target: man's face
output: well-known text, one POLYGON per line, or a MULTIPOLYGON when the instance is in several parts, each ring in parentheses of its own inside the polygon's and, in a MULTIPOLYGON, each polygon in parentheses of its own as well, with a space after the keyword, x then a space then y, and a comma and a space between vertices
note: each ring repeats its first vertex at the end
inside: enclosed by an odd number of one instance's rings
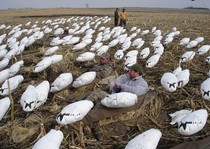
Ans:
POLYGON ((129 74, 132 79, 136 77, 138 73, 139 72, 137 72, 134 70, 130 69, 129 72, 129 74))
POLYGON ((101 58, 100 61, 101 64, 105 64, 109 62, 109 58, 101 58))

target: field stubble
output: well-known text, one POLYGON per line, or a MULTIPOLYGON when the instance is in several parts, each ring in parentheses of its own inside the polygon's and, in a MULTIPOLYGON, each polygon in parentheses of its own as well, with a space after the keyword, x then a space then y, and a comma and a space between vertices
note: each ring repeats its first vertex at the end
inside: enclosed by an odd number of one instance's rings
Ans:
MULTIPOLYGON (((11 130, 10 111, 0 124, 0 145, 5 149, 14 148, 29 148, 45 133, 54 128, 61 129, 64 134, 64 139, 61 145, 61 149, 68 148, 97 148, 101 149, 118 148, 124 148, 128 141, 140 133, 152 127, 160 130, 163 134, 157 149, 167 149, 179 143, 202 139, 209 136, 209 117, 206 125, 203 130, 191 136, 182 136, 177 131, 177 126, 171 126, 169 114, 182 109, 189 108, 194 110, 204 108, 210 113, 210 102, 202 99, 200 92, 200 85, 207 77, 207 73, 210 67, 204 63, 204 57, 196 56, 193 61, 182 65, 183 68, 188 68, 191 74, 189 83, 183 88, 173 93, 166 92, 161 86, 160 79, 163 73, 174 70, 178 65, 178 59, 187 49, 178 45, 179 41, 185 37, 189 37, 193 39, 201 36, 205 38, 204 42, 194 49, 195 51, 201 46, 205 44, 210 44, 210 12, 206 11, 163 9, 149 9, 127 8, 129 16, 128 24, 126 28, 130 30, 134 25, 142 30, 150 29, 155 26, 162 31, 163 35, 169 33, 174 26, 182 33, 174 39, 173 42, 165 46, 165 51, 158 64, 154 67, 149 69, 145 69, 145 78, 148 82, 151 89, 158 92, 158 96, 148 105, 144 109, 132 111, 121 115, 109 118, 93 124, 82 132, 79 128, 80 123, 60 127, 54 120, 59 111, 73 99, 82 93, 93 90, 95 86, 91 85, 75 90, 66 89, 50 97, 47 102, 34 112, 28 113, 24 113, 18 101, 22 93, 24 92, 28 84, 34 82, 38 83, 45 79, 53 81, 59 72, 71 71, 74 70, 74 76, 78 76, 80 70, 76 67, 80 65, 75 62, 75 57, 79 52, 72 54, 71 50, 72 46, 65 46, 61 47, 60 54, 65 54, 64 61, 58 65, 53 65, 51 69, 38 74, 34 74, 30 73, 31 67, 38 62, 47 46, 45 39, 32 45, 22 56, 25 62, 25 66, 22 70, 25 79, 18 91, 12 94, 15 104, 15 115, 14 128, 11 130)), ((67 18, 74 16, 81 16, 85 15, 98 16, 109 16, 113 18, 114 9, 75 9, 60 8, 56 9, 40 9, 18 10, 0 10, 0 24, 13 25, 24 24, 29 21, 33 22, 37 21, 41 22, 48 19, 67 18)), ((148 46, 154 37, 151 34, 144 36, 137 35, 146 41, 144 47, 148 46)), ((117 73, 122 75, 123 71, 121 66, 122 62, 116 62, 115 65, 117 73)), ((113 27, 113 20, 104 26, 113 27)), ((109 49, 112 54, 120 47, 109 49)), ((145 64, 145 60, 138 59, 139 63, 145 64)), ((4 33, 2 30, 0 34, 4 33)))

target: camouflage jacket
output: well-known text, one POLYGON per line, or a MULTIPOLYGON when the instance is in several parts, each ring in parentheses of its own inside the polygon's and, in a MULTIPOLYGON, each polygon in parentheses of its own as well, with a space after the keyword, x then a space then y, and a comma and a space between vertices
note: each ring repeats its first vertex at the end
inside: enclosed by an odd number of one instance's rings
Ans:
POLYGON ((98 78, 106 78, 107 77, 112 73, 113 69, 112 65, 110 64, 105 64, 103 65, 99 63, 97 64, 92 68, 91 67, 90 71, 96 71, 96 74, 98 78))

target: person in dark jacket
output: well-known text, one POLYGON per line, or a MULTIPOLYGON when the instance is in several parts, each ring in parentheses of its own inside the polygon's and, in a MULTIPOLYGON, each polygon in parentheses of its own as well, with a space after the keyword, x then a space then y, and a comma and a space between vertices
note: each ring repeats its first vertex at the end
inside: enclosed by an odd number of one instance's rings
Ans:
POLYGON ((119 16, 118 9, 117 7, 114 13, 114 20, 115 26, 118 26, 119 24, 119 16))

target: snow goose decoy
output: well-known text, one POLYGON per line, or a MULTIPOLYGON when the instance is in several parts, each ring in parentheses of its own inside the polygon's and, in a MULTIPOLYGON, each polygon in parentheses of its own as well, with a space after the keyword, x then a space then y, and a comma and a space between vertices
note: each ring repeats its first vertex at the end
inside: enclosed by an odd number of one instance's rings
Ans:
POLYGON ((204 45, 198 49, 197 54, 199 55, 203 55, 209 51, 210 49, 210 45, 204 45))
POLYGON ((75 45, 74 46, 72 49, 74 51, 76 51, 84 49, 87 45, 86 43, 82 42, 79 43, 75 45))
POLYGON ((76 61, 80 62, 84 62, 93 60, 95 56, 95 53, 91 52, 87 52, 80 54, 76 59, 76 61))
POLYGON ((188 51, 186 52, 181 56, 179 61, 180 63, 183 62, 187 62, 193 59, 195 55, 195 52, 193 51, 188 51))
POLYGON ((190 74, 189 69, 184 69, 186 70, 183 70, 179 73, 176 75, 178 84, 178 86, 176 87, 180 88, 185 86, 189 81, 190 74))
POLYGON ((197 46, 198 45, 198 41, 194 40, 190 41, 186 46, 186 48, 193 48, 197 46))
POLYGON ((55 149, 59 149, 62 141, 64 137, 63 133, 61 132, 63 131, 52 129, 50 131, 36 142, 32 148, 33 149, 39 149, 44 148, 42 149, 46 148, 55 149))
POLYGON ((198 37, 195 39, 193 39, 199 43, 203 42, 204 41, 204 37, 198 37))
POLYGON ((201 110, 197 110, 188 114, 184 117, 182 118, 180 123, 178 123, 178 132, 183 135, 191 135, 196 133, 203 129, 203 128, 205 125, 207 121, 208 114, 207 110, 203 109, 199 109, 201 110))
POLYGON ((9 63, 9 58, 4 58, 4 59, 0 61, 0 70, 3 70, 9 63))
POLYGON ((66 124, 71 124, 78 121, 82 120, 85 115, 91 110, 94 105, 92 101, 88 100, 80 100, 82 101, 78 101, 70 104, 63 108, 61 112, 57 115, 56 120, 59 124, 68 125, 66 124))
POLYGON ((11 94, 19 85, 24 79, 22 75, 18 75, 16 76, 15 76, 6 80, 2 85, 2 87, 0 89, 1 90, 0 95, 4 96, 10 94, 8 93, 9 91, 8 82, 9 80, 10 90, 11 94))
POLYGON ((138 135, 134 138, 128 142, 128 143, 125 147, 125 149, 156 149, 160 139, 162 135, 162 133, 157 129, 152 128, 138 135))
POLYGON ((47 56, 51 55, 60 49, 59 48, 58 46, 54 46, 54 47, 49 48, 45 51, 44 55, 47 56))
POLYGON ((200 89, 202 96, 205 100, 210 100, 210 78, 209 78, 205 80, 204 80, 201 85, 200 89))
POLYGON ((42 71, 48 67, 52 64, 52 58, 51 57, 47 57, 45 58, 38 63, 35 67, 33 71, 35 73, 41 72, 42 71))
POLYGON ((48 95, 50 87, 49 83, 48 81, 44 81, 42 82, 38 85, 36 87, 32 85, 29 85, 25 91, 22 95, 20 100, 21 106, 22 106, 24 111, 28 112, 32 111, 40 106, 46 102, 48 95))
POLYGON ((140 55, 140 59, 144 59, 149 56, 150 52, 150 51, 149 47, 147 47, 142 50, 141 51, 139 55, 140 55))
POLYGON ((75 88, 79 88, 79 87, 87 85, 94 81, 94 80, 96 77, 96 72, 94 71, 88 71, 90 72, 86 72, 84 73, 80 76, 74 80, 72 86, 75 88))
POLYGON ((155 66, 158 62, 160 58, 160 55, 157 54, 152 56, 146 61, 146 66, 147 68, 151 68, 155 66))
POLYGON ((60 91, 72 83, 73 79, 72 73, 63 73, 59 75, 51 85, 50 93, 51 92, 55 92, 60 91))
POLYGON ((124 54, 123 50, 120 49, 116 51, 114 55, 114 58, 117 60, 121 60, 123 58, 124 54))
POLYGON ((103 44, 102 42, 97 42, 95 43, 91 46, 90 51, 95 51, 99 49, 103 44))
POLYGON ((10 77, 10 69, 5 69, 1 71, 0 72, 0 77, 1 75, 0 80, 0 85, 2 83, 10 77))
POLYGON ((191 38, 184 37, 186 38, 181 39, 179 43, 179 45, 185 46, 189 43, 190 39, 191 38))
POLYGON ((206 57, 205 61, 209 64, 210 64, 210 56, 206 57))
POLYGON ((172 119, 170 123, 172 125, 177 124, 175 123, 179 124, 184 117, 188 114, 192 112, 192 110, 181 110, 177 111, 173 113, 169 114, 169 115, 171 118, 172 119))
POLYGON ((9 108, 10 106, 10 99, 8 97, 4 97, 6 98, 0 99, 0 122, 4 116, 9 108))
POLYGON ((131 93, 127 92, 119 92, 121 93, 111 94, 105 97, 101 100, 102 105, 107 106, 105 107, 117 108, 128 107, 133 105, 137 103, 138 98, 136 94, 131 93))
POLYGON ((37 93, 34 86, 30 85, 26 88, 26 89, 24 93, 22 95, 20 101, 20 103, 24 111, 28 112, 34 110, 36 106, 36 103, 38 98, 37 93))
POLYGON ((12 77, 16 75, 19 71, 22 66, 24 65, 24 61, 22 60, 21 60, 17 62, 12 65, 9 69, 9 73, 10 77, 12 77))
POLYGON ((161 78, 161 84, 164 88, 166 90, 170 92, 172 92, 176 91, 178 84, 177 78, 173 73, 167 72, 166 74, 165 72, 161 78))

